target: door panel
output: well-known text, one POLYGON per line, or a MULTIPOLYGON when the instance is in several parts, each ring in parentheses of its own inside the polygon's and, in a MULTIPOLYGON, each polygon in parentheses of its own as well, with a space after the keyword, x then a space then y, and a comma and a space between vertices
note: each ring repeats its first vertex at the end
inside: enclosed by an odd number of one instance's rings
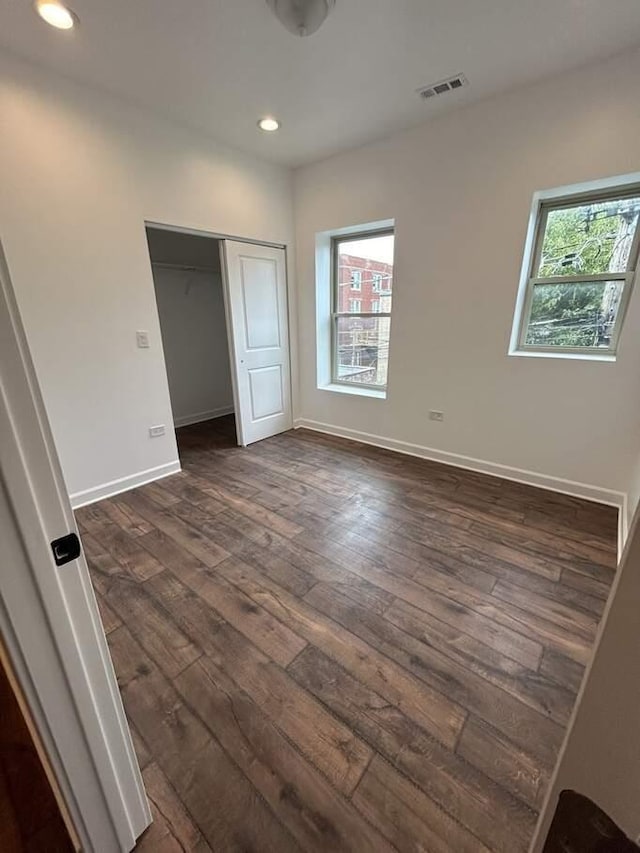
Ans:
POLYGON ((248 371, 252 406, 252 415, 254 422, 263 418, 284 414, 284 404, 283 381, 281 365, 274 365, 267 367, 259 368, 248 371))
POLYGON ((276 264, 272 261, 241 257, 240 262, 245 319, 245 342, 247 350, 280 347, 280 332, 277 276, 278 272, 276 264))
POLYGON ((221 247, 223 266, 225 273, 225 297, 231 334, 232 364, 239 444, 245 445, 292 428, 285 250, 277 248, 223 240, 221 247))

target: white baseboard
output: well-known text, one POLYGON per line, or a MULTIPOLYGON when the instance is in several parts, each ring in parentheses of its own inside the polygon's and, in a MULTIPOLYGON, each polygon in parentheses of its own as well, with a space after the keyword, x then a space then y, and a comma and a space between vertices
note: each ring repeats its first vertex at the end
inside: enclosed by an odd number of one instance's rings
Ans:
POLYGON ((360 431, 336 426, 302 418, 298 418, 294 424, 294 428, 304 428, 321 432, 433 461, 517 482, 616 507, 620 509, 621 533, 626 529, 626 497, 624 493, 595 486, 474 458, 360 431))
POLYGON ((132 475, 108 482, 96 487, 75 493, 70 495, 71 508, 75 509, 118 494, 176 473, 181 472, 181 465, 179 459, 175 461, 142 471, 132 475))
POLYGON ((174 419, 174 426, 177 428, 202 422, 234 413, 234 407, 232 403, 231 405, 221 407, 211 410, 190 415, 182 416, 174 419))

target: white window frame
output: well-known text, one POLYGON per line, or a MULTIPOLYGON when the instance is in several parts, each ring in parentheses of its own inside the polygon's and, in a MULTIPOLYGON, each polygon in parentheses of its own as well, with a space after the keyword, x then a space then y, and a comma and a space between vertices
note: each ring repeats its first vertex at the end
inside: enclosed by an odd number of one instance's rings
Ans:
POLYGON ((352 269, 350 275, 350 289, 357 291, 362 291, 362 270, 358 269, 352 269))
MULTIPOLYGON (((337 335, 338 319, 342 317, 367 319, 374 318, 391 317, 391 312, 342 312, 338 311, 340 280, 339 272, 338 247, 341 243, 391 235, 395 237, 395 230, 393 226, 388 228, 336 234, 331 237, 331 295, 332 301, 331 324, 331 366, 332 384, 355 389, 359 388, 358 384, 338 378, 337 335)), ((368 390, 386 392, 387 384, 363 384, 362 387, 368 390)))
POLYGON ((609 272, 593 275, 574 275, 538 277, 533 275, 539 265, 548 214, 553 210, 640 194, 640 175, 636 174, 619 178, 596 181, 575 186, 540 192, 534 195, 529 224, 509 350, 509 355, 522 356, 533 356, 611 361, 615 361, 622 326, 635 281, 640 243, 640 226, 636 229, 629 257, 627 270, 619 273, 609 272), (525 344, 528 330, 535 285, 574 284, 594 282, 623 281, 622 294, 609 347, 566 347, 525 344))
POLYGON ((382 285, 383 277, 382 273, 376 272, 372 272, 372 291, 375 293, 379 293, 382 289, 382 285))
POLYGON ((351 315, 355 314, 357 315, 361 313, 362 303, 362 298, 349 298, 349 308, 350 306, 349 314, 351 315))
POLYGON ((374 300, 372 300, 371 305, 371 309, 372 313, 378 314, 380 313, 381 301, 378 299, 374 300))

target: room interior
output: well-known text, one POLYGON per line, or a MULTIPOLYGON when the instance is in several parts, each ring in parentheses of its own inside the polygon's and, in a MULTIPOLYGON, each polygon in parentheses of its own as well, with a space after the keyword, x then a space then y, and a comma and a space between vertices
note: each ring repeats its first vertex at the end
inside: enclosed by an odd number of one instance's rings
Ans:
MULTIPOLYGON (((197 3, 179 15, 168 3, 70 4, 0 5, 0 208, 1 282, 15 327, 22 326, 47 432, 59 499, 82 547, 72 577, 53 553, 66 607, 43 600, 62 619, 97 625, 107 664, 99 671, 84 632, 75 630, 89 680, 109 694, 123 731, 105 728, 103 754, 88 740, 113 837, 76 802, 75 774, 56 780, 65 762, 45 730, 53 715, 27 649, 21 650, 43 708, 34 703, 17 657, 6 665, 34 736, 29 747, 53 827, 31 841, 21 823, 29 788, 12 763, 0 762, 0 792, 12 850, 50 850, 54 830, 63 850, 408 850, 556 853, 549 832, 562 791, 575 790, 611 820, 633 850, 640 834, 636 795, 640 765, 633 710, 640 698, 636 620, 640 534, 634 521, 640 496, 640 298, 634 288, 640 241, 640 167, 633 140, 639 127, 640 9, 635 2, 585 3, 448 4, 351 0, 292 4, 261 0, 197 3)), ((27 545, 30 534, 1 440, 2 499, 27 545)), ((25 617, 0 581, 0 647, 12 650, 11 623, 25 617)), ((29 740, 18 714, 14 747, 29 740)), ((9 358, 0 385, 10 403, 9 358)))

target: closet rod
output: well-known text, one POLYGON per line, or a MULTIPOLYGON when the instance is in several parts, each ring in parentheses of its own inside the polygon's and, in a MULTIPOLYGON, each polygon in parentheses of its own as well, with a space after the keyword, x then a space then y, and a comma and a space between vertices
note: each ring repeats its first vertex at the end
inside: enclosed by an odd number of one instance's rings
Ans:
POLYGON ((219 272, 216 268, 203 266, 166 263, 151 261, 152 266, 167 269, 187 271, 219 272))

